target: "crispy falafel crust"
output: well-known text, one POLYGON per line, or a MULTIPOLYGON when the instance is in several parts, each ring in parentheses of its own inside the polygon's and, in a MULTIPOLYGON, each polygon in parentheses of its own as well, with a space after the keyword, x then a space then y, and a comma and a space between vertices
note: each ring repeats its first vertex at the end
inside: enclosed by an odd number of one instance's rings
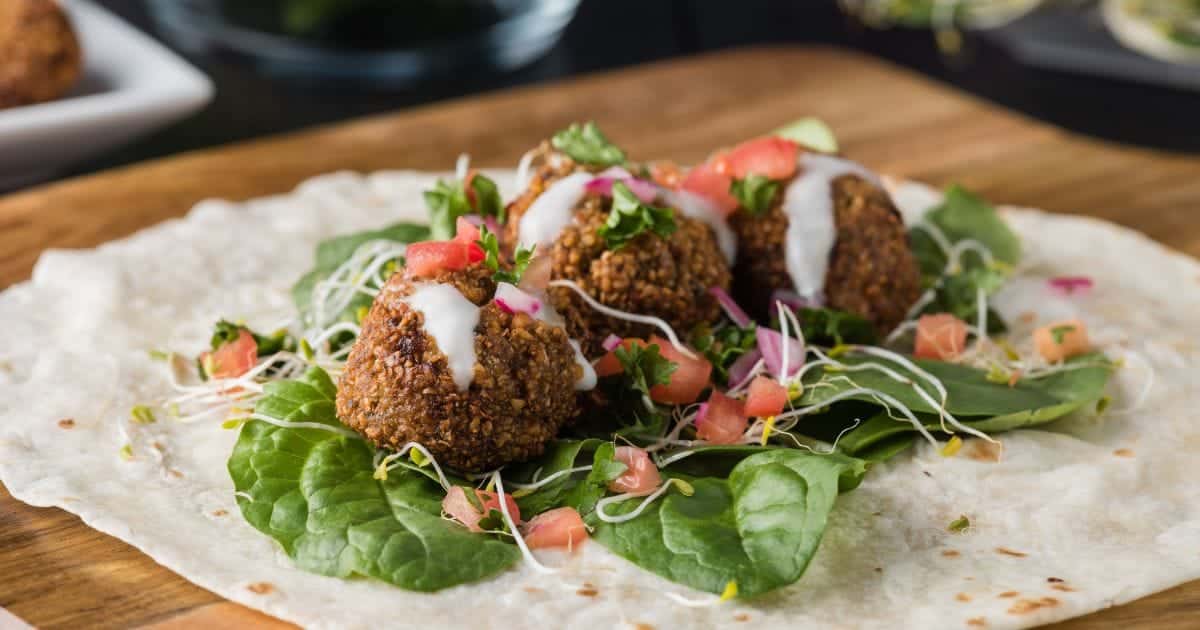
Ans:
POLYGON ((0 3, 0 109, 49 101, 62 96, 75 82, 81 73, 82 57, 78 40, 62 8, 54 0, 6 0, 0 3))
POLYGON ((427 281, 454 284, 470 302, 483 306, 475 336, 476 362, 472 384, 465 392, 457 390, 444 355, 424 329, 424 314, 410 308, 402 299, 412 293, 417 283, 395 273, 386 283, 363 322, 362 331, 350 353, 339 384, 336 403, 339 419, 378 447, 397 449, 410 441, 424 445, 443 466, 476 473, 539 456, 561 427, 579 413, 575 384, 581 374, 565 330, 521 314, 506 314, 490 302, 495 288, 488 269, 480 265, 461 272, 443 272, 427 281))
MULTIPOLYGON (((714 286, 729 289, 732 276, 711 228, 703 222, 675 212, 677 230, 666 239, 652 233, 643 233, 619 250, 610 250, 598 232, 608 218, 610 200, 589 195, 578 207, 574 223, 563 230, 552 248, 551 279, 571 279, 593 298, 610 307, 629 312, 661 317, 680 334, 685 336, 696 324, 717 320, 721 308, 708 290, 714 286)), ((653 327, 605 316, 591 308, 569 288, 553 287, 547 291, 552 304, 566 320, 568 332, 581 343, 586 356, 593 357, 603 353, 602 342, 610 333, 622 337, 645 337, 654 331, 653 327)))
MULTIPOLYGON (((834 180, 832 192, 837 233, 825 279, 825 298, 830 307, 858 314, 868 320, 882 333, 890 331, 903 320, 908 310, 921 293, 919 268, 913 255, 903 220, 886 191, 857 175, 845 175, 834 180)), ((793 290, 793 285, 786 268, 785 245, 789 217, 782 211, 783 193, 782 187, 769 210, 759 217, 740 210, 730 216, 730 225, 738 237, 739 248, 735 274, 735 297, 756 315, 761 317, 769 314, 771 293, 778 289, 793 290)))

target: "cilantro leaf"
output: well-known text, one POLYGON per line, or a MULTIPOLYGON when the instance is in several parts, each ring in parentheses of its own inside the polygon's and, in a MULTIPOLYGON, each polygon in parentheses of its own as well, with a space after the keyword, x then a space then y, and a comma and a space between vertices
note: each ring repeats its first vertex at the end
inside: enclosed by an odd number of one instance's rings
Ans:
POLYGON ((744 328, 729 325, 714 330, 706 324, 701 324, 692 331, 690 342, 697 351, 701 352, 714 368, 714 379, 718 382, 727 382, 729 377, 729 369, 738 358, 756 347, 756 325, 752 324, 744 328))
POLYGON ((448 182, 439 179, 432 190, 425 191, 423 195, 430 217, 431 240, 449 240, 455 236, 457 218, 472 213, 468 198, 463 187, 456 182, 448 182))
POLYGON ((1076 326, 1067 324, 1068 325, 1061 325, 1052 327, 1049 331, 1055 344, 1060 345, 1064 343, 1066 335, 1076 330, 1076 326))
POLYGON ((536 246, 530 248, 518 247, 514 255, 514 261, 511 269, 502 269, 497 236, 488 230, 486 226, 482 225, 479 227, 480 233, 480 239, 475 242, 483 249, 485 256, 484 264, 493 271, 492 278, 498 282, 505 282, 515 285, 519 284, 520 280, 532 259, 536 246))
POLYGON ((553 135, 551 145, 577 162, 597 166, 610 166, 623 164, 626 159, 624 152, 608 140, 592 120, 582 125, 575 123, 553 135))
POLYGON ((870 345, 877 342, 876 331, 869 321, 853 313, 826 308, 802 308, 797 313, 805 340, 819 345, 866 344, 870 345))
POLYGON ((613 352, 623 368, 623 374, 631 388, 648 396, 650 388, 656 385, 669 385, 670 377, 678 367, 677 363, 672 362, 661 356, 659 347, 656 343, 646 346, 635 341, 627 348, 619 347, 613 352))
POLYGON ((233 323, 226 320, 221 320, 214 326, 214 331, 210 339, 210 349, 215 352, 223 346, 238 339, 242 330, 249 332, 255 340, 257 347, 257 356, 261 357, 271 355, 283 350, 295 350, 295 341, 284 328, 269 335, 264 335, 257 333, 245 326, 233 323))
POLYGON ((215 325, 213 334, 210 339, 210 347, 212 351, 216 351, 226 344, 237 340, 240 335, 240 331, 245 327, 222 319, 215 325))
POLYGON ((618 250, 643 232, 650 231, 664 238, 670 236, 677 228, 673 211, 669 208, 659 208, 643 204, 633 192, 623 182, 614 182, 612 186, 613 201, 611 211, 605 224, 598 229, 598 234, 605 239, 609 249, 618 250))
POLYGON ((470 185, 474 195, 476 213, 484 217, 493 216, 501 223, 506 223, 506 210, 499 193, 498 188, 495 182, 481 173, 475 173, 470 180, 470 185))
POLYGON ((762 215, 770 208, 779 190, 779 183, 761 175, 751 173, 742 179, 734 179, 731 183, 729 193, 737 199, 741 207, 754 215, 762 215))

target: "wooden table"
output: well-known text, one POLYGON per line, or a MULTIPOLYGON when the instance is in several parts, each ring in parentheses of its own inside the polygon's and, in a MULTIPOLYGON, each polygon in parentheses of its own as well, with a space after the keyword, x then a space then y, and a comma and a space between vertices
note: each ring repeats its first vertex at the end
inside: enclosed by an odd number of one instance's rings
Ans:
MULTIPOLYGON (((835 128, 846 154, 876 169, 937 184, 962 183, 999 202, 1098 216, 1132 227, 1183 251, 1200 256, 1200 158, 1122 147, 1074 136, 949 90, 884 62, 840 50, 806 47, 746 49, 581 78, 566 83, 493 94, 219 149, 202 151, 57 184, 0 199, 0 287, 26 279, 38 254, 47 247, 90 247, 184 212, 203 197, 245 198, 286 191, 309 176, 338 169, 372 170, 387 168, 449 169, 460 151, 469 151, 479 166, 512 166, 527 148, 570 121, 593 118, 635 158, 669 157, 685 163, 701 160, 712 148, 762 133, 803 115, 819 115, 835 128)), ((121 542, 90 529, 62 510, 25 507, 0 487, 0 605, 39 627, 141 627, 286 626, 193 586, 121 542)), ((1057 626, 1058 630, 1192 628, 1200 624, 1199 581, 1120 607, 1057 626)))

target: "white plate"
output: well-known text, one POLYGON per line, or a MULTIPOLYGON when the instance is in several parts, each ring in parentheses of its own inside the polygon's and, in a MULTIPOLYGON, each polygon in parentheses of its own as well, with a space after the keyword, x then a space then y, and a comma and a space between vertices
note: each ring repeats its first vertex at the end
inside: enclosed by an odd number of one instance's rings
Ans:
POLYGON ((85 68, 80 81, 65 98, 48 103, 0 110, 0 189, 41 179, 74 162, 98 154, 192 113, 205 105, 212 97, 214 89, 209 79, 166 48, 106 11, 86 0, 66 0, 64 4, 81 41, 85 68))

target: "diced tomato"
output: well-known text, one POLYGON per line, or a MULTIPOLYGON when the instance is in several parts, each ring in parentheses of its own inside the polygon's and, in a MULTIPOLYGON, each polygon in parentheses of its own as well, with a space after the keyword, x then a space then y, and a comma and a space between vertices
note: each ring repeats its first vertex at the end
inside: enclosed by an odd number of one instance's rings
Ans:
POLYGON ((694 421, 697 431, 697 437, 713 444, 731 444, 740 442, 748 426, 748 419, 742 402, 714 390, 709 397, 705 411, 694 421))
POLYGON ((245 329, 241 329, 238 338, 219 347, 216 351, 201 353, 200 362, 207 376, 216 379, 235 378, 243 375, 257 364, 257 343, 251 333, 245 329))
MULTIPOLYGON (((702 357, 692 358, 685 355, 674 347, 671 343, 656 336, 651 336, 649 341, 636 338, 624 338, 620 345, 627 350, 635 343, 643 347, 657 344, 661 356, 677 366, 671 375, 669 384, 652 386, 650 390, 650 398, 656 402, 671 404, 687 404, 695 401, 700 394, 710 383, 712 365, 702 357)), ((623 367, 613 350, 602 356, 594 367, 597 375, 603 377, 622 373, 623 367)))
MULTIPOLYGON (((615 354, 615 348, 601 357, 594 366, 597 376, 602 377, 615 375, 623 372, 623 367, 615 354)), ((619 346, 629 350, 635 342, 644 347, 647 345, 647 341, 637 338, 628 337, 623 339, 619 346)))
POLYGON ((683 179, 683 173, 681 168, 673 161, 659 161, 653 163, 650 167, 650 174, 653 181, 663 187, 670 189, 675 189, 679 187, 683 179))
POLYGON ((615 492, 642 495, 652 493, 661 483, 661 475, 645 450, 636 447, 622 446, 615 449, 614 460, 624 464, 627 468, 622 474, 608 484, 609 489, 615 492))
POLYGON ((460 270, 466 268, 470 262, 468 248, 459 242, 451 241, 430 241, 410 244, 406 253, 406 274, 410 277, 429 277, 441 270, 460 270))
POLYGON ((470 244, 474 243, 480 239, 480 229, 465 217, 461 216, 456 219, 456 234, 454 241, 466 244, 470 244))
MULTIPOLYGON (((441 509, 447 514, 467 527, 470 531, 477 532, 483 531, 478 524, 487 513, 494 509, 498 511, 501 509, 497 494, 492 492, 474 489, 476 497, 482 507, 482 511, 478 509, 469 500, 462 486, 452 486, 443 500, 441 509)), ((520 523, 520 513, 516 502, 511 495, 505 494, 505 500, 509 513, 514 522, 520 523)))
POLYGON ((467 256, 468 264, 472 264, 483 261, 486 256, 484 250, 477 243, 481 237, 481 233, 480 229, 465 218, 460 216, 456 221, 456 235, 453 242, 459 243, 467 248, 467 256))
POLYGON ((958 357, 965 349, 967 333, 967 324, 948 312, 929 315, 923 315, 918 319, 914 351, 914 356, 918 358, 946 361, 958 357))
POLYGON ((565 548, 572 551, 588 539, 587 528, 577 511, 570 507, 560 507, 535 516, 524 528, 524 540, 529 549, 550 548, 565 548))
POLYGON ((785 180, 791 178, 797 170, 798 145, 792 141, 775 136, 770 136, 755 139, 742 143, 726 154, 719 156, 714 162, 714 169, 735 179, 741 179, 750 174, 756 174, 774 180, 785 180))
POLYGON ((706 198, 726 214, 732 213, 738 207, 739 203, 730 192, 732 177, 725 173, 718 172, 714 167, 713 163, 709 162, 697 166, 690 170, 680 185, 681 188, 706 198))
POLYGON ((788 395, 787 388, 774 379, 764 375, 758 375, 750 384, 745 404, 745 414, 750 417, 763 417, 777 415, 782 412, 788 402, 788 395))
POLYGON ((684 354, 667 341, 652 335, 649 340, 650 345, 658 344, 661 356, 677 365, 676 369, 670 376, 670 382, 666 385, 657 385, 650 388, 650 398, 656 402, 672 404, 686 404, 694 402, 705 388, 709 386, 712 369, 711 363, 702 357, 691 358, 684 354))
POLYGON ((1036 329, 1034 333, 1034 343, 1039 354, 1048 361, 1055 362, 1085 353, 1090 350, 1090 343, 1086 326, 1080 319, 1071 319, 1052 323, 1036 329))

